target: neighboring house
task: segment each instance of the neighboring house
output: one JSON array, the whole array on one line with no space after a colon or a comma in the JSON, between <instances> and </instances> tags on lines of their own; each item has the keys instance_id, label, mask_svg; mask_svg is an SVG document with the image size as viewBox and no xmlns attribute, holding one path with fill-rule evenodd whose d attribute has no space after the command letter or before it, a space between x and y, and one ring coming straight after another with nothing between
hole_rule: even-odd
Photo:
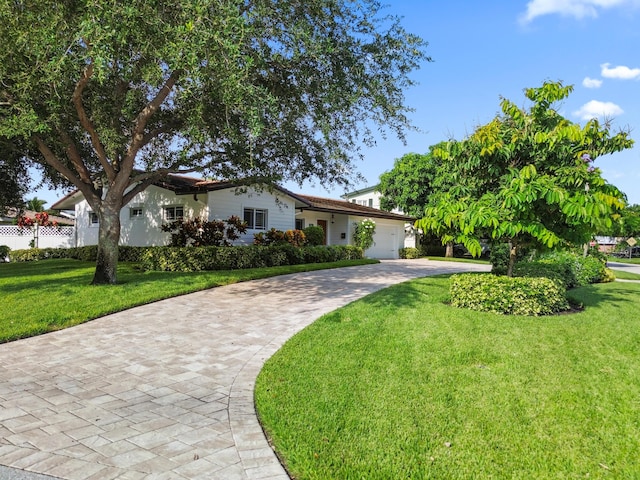
<instances>
[{"instance_id":1,"label":"neighboring house","mask_svg":"<svg viewBox=\"0 0 640 480\"><path fill-rule=\"evenodd\" d=\"M154 184L138 195L121 210L121 244L135 246L167 245L171 234L161 231L160 225L179 218L227 219L234 214L249 223L249 230L235 243L247 245L253 243L254 234L274 228L278 230L300 229L313 225L321 226L325 233L325 245L350 245L355 223L369 217L376 221L375 245L366 252L367 256L374 258L398 258L398 251L404 244L406 222L414 221L410 217L348 202L292 193L280 187L260 190L252 187L238 187L230 182L205 180L178 175L170 175L165 181ZM52 209L76 211L76 246L98 244L98 217L91 209L80 191L73 191L53 205Z\"/></svg>"},{"instance_id":2,"label":"neighboring house","mask_svg":"<svg viewBox=\"0 0 640 480\"><path fill-rule=\"evenodd\" d=\"M349 202L357 205L380 209L382 194L377 190L378 185L366 188L347 193L341 197ZM413 227L415 219L412 219L405 224L405 234L404 247L417 247L419 243L416 233L416 229ZM397 208L390 211L393 213L404 215L404 212Z\"/></svg>"}]
</instances>

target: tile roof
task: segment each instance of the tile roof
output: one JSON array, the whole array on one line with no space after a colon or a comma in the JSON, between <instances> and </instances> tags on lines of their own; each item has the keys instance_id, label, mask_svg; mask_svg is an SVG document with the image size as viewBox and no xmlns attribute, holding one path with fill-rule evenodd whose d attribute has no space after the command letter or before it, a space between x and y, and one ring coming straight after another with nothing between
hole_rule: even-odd
<instances>
[{"instance_id":1,"label":"tile roof","mask_svg":"<svg viewBox=\"0 0 640 480\"><path fill-rule=\"evenodd\" d=\"M408 221L414 221L415 218L405 215L388 212L359 204L346 201L319 197L301 194L294 194L296 198L300 199L310 206L303 209L333 213L348 214L369 217Z\"/></svg>"}]
</instances>

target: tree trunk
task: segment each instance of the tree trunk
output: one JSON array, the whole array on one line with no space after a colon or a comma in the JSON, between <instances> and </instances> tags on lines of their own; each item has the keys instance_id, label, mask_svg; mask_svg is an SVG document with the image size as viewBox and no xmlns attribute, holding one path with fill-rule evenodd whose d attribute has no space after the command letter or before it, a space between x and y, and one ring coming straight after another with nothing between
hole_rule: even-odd
<instances>
[{"instance_id":1,"label":"tree trunk","mask_svg":"<svg viewBox=\"0 0 640 480\"><path fill-rule=\"evenodd\" d=\"M507 276L509 277L513 277L514 266L515 266L517 255L517 244L516 244L511 241L509 241L509 262L507 272Z\"/></svg>"},{"instance_id":2,"label":"tree trunk","mask_svg":"<svg viewBox=\"0 0 640 480\"><path fill-rule=\"evenodd\" d=\"M101 209L97 212L99 220L99 235L96 268L92 283L93 285L108 284L117 284L118 247L120 236L120 207L112 204L116 202L108 202L104 200L101 205Z\"/></svg>"},{"instance_id":3,"label":"tree trunk","mask_svg":"<svg viewBox=\"0 0 640 480\"><path fill-rule=\"evenodd\" d=\"M446 244L445 257L448 258L453 258L454 254L454 243L452 242L447 242Z\"/></svg>"}]
</instances>

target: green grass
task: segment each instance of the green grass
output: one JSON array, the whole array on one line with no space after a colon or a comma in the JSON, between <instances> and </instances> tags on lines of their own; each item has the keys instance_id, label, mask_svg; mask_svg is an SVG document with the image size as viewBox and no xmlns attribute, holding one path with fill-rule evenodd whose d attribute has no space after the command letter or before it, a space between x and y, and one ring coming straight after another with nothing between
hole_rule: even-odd
<instances>
[{"instance_id":1,"label":"green grass","mask_svg":"<svg viewBox=\"0 0 640 480\"><path fill-rule=\"evenodd\" d=\"M256 385L256 404L263 426L294 479L345 479L614 478L640 478L640 317L636 314L640 298L640 283L609 283L572 290L571 297L586 306L582 313L545 317L505 316L455 309L444 304L448 294L448 278L431 277L398 285L372 295L325 316L292 338L263 368Z\"/></svg>"},{"instance_id":2,"label":"green grass","mask_svg":"<svg viewBox=\"0 0 640 480\"><path fill-rule=\"evenodd\" d=\"M636 257L632 258L627 258L609 257L608 260L614 262L624 263L635 264L640 264L640 258Z\"/></svg>"},{"instance_id":3,"label":"green grass","mask_svg":"<svg viewBox=\"0 0 640 480\"><path fill-rule=\"evenodd\" d=\"M297 272L364 264L378 262L373 260L348 261L322 264L311 264L242 270L184 273L174 272L141 272L135 264L120 263L118 270L119 284L114 286L90 286L96 263L71 260L47 260L35 262L0 264L0 343L36 335L68 327L111 313L154 301L209 288L249 280Z\"/></svg>"},{"instance_id":4,"label":"green grass","mask_svg":"<svg viewBox=\"0 0 640 480\"><path fill-rule=\"evenodd\" d=\"M640 280L640 274L637 274L621 270L613 270L615 275L616 279L633 280Z\"/></svg>"},{"instance_id":5,"label":"green grass","mask_svg":"<svg viewBox=\"0 0 640 480\"><path fill-rule=\"evenodd\" d=\"M433 256L429 255L427 258L431 260L444 261L463 263L486 264L490 264L489 260L485 259L477 258L450 257L445 257Z\"/></svg>"}]
</instances>

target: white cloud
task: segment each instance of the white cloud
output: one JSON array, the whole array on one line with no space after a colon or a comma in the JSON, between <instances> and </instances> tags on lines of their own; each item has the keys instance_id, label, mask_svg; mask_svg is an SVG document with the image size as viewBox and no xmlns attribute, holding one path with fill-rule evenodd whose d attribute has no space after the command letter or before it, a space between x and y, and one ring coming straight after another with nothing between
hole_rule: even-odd
<instances>
[{"instance_id":1,"label":"white cloud","mask_svg":"<svg viewBox=\"0 0 640 480\"><path fill-rule=\"evenodd\" d=\"M558 14L579 19L590 17L594 18L598 16L599 10L617 7L621 7L638 5L638 0L532 0L527 3L527 9L525 13L521 15L520 20L523 23L528 23L532 21L537 17L552 14Z\"/></svg>"},{"instance_id":2,"label":"white cloud","mask_svg":"<svg viewBox=\"0 0 640 480\"><path fill-rule=\"evenodd\" d=\"M593 79L589 77L585 77L582 83L583 86L587 88L598 88L602 85L603 81L599 79Z\"/></svg>"},{"instance_id":3,"label":"white cloud","mask_svg":"<svg viewBox=\"0 0 640 480\"><path fill-rule=\"evenodd\" d=\"M640 79L640 68L630 68L626 66L617 66L609 69L609 63L601 64L601 72L602 76L607 78L624 79Z\"/></svg>"},{"instance_id":4,"label":"white cloud","mask_svg":"<svg viewBox=\"0 0 640 480\"><path fill-rule=\"evenodd\" d=\"M591 100L576 111L572 113L583 120L589 120L593 118L610 118L624 113L621 107L611 102L602 102L595 100Z\"/></svg>"}]
</instances>

